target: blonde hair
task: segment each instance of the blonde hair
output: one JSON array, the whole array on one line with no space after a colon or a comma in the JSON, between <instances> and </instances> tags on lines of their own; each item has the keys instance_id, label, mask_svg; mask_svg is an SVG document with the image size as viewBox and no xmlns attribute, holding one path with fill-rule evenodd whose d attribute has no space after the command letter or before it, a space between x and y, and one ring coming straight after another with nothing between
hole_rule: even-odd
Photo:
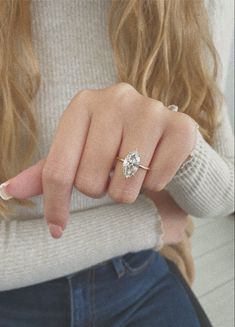
<instances>
[{"instance_id":1,"label":"blonde hair","mask_svg":"<svg viewBox=\"0 0 235 327\"><path fill-rule=\"evenodd\" d=\"M117 81L127 82L134 86L141 94L161 101L166 105L177 104L182 112L186 113L196 120L205 139L211 144L217 121L217 117L221 104L221 93L216 83L218 67L218 56L212 40L206 9L203 0L192 1L184 0L112 0L107 17L109 36L112 47L116 65ZM26 0L6 0L1 2L0 13L0 154L0 182L7 180L23 169L29 164L37 144L37 125L32 106L32 101L39 87L39 71L35 54L32 45L30 1ZM0 215L6 215L7 207L0 201ZM23 205L29 202L10 200Z\"/></svg>"}]
</instances>

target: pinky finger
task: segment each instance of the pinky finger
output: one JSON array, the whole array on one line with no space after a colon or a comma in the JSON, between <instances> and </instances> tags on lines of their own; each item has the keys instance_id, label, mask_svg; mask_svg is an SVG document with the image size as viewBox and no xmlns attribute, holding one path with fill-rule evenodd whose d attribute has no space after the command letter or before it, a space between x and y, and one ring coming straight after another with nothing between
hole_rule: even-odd
<instances>
[{"instance_id":1,"label":"pinky finger","mask_svg":"<svg viewBox=\"0 0 235 327\"><path fill-rule=\"evenodd\" d=\"M191 145L191 140L189 140L183 144L181 135L178 139L176 135L171 136L165 137L162 138L157 147L151 162L151 169L146 176L143 184L144 188L154 191L158 192L164 189L165 187L171 180L175 175L177 171L181 168L182 164L188 160L188 148L194 149Z\"/></svg>"}]
</instances>

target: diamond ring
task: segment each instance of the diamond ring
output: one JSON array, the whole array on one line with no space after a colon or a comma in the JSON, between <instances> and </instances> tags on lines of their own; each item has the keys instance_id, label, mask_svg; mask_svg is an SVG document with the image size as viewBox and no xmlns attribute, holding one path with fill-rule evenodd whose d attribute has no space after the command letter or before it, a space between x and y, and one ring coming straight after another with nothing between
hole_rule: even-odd
<instances>
[{"instance_id":1,"label":"diamond ring","mask_svg":"<svg viewBox=\"0 0 235 327\"><path fill-rule=\"evenodd\" d=\"M150 170L150 168L148 167L146 167L140 164L140 155L136 149L135 151L131 152L130 151L124 159L118 156L115 158L123 162L123 175L127 178L128 178L135 175L138 169L141 168L145 170Z\"/></svg>"}]
</instances>

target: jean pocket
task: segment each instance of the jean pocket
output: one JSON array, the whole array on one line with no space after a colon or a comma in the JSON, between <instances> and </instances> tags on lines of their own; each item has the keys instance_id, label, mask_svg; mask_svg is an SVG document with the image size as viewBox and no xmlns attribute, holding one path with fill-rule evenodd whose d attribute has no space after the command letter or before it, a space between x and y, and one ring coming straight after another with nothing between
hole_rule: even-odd
<instances>
[{"instance_id":1,"label":"jean pocket","mask_svg":"<svg viewBox=\"0 0 235 327\"><path fill-rule=\"evenodd\" d=\"M126 269L126 273L129 275L137 275L141 273L146 270L153 260L155 256L157 253L155 250L151 249L146 249L148 250L144 250L137 252L130 252L126 254L121 257L123 263Z\"/></svg>"}]
</instances>

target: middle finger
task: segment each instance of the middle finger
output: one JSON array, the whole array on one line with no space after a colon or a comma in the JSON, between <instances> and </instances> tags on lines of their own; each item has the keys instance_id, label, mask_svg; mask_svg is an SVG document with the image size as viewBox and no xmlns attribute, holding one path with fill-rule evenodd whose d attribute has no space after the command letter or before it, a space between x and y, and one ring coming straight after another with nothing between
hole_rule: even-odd
<instances>
[{"instance_id":1,"label":"middle finger","mask_svg":"<svg viewBox=\"0 0 235 327\"><path fill-rule=\"evenodd\" d=\"M112 168L114 159L120 145L122 134L122 127L121 120L115 115L110 115L109 112L105 112L101 115L96 115L94 112L91 122L86 142L75 179L75 187L81 192L93 198L98 198L104 195L106 191L109 180L109 175Z\"/></svg>"}]
</instances>

